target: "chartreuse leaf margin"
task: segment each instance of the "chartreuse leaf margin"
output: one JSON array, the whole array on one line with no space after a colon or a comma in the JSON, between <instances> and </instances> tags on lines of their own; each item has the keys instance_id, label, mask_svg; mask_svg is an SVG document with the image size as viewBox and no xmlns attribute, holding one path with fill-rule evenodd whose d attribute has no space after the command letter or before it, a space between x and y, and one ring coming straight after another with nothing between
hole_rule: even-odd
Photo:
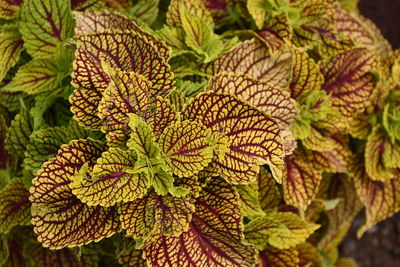
<instances>
[{"instance_id":1,"label":"chartreuse leaf margin","mask_svg":"<svg viewBox=\"0 0 400 267\"><path fill-rule=\"evenodd\" d=\"M352 259L341 258L338 248L359 212L363 212L365 222L358 230L359 238L371 227L400 211L400 50L393 50L375 25L360 14L355 1L323 0L218 0L138 0L0 0L0 202L0 266L189 266L193 267L234 266L354 266Z\"/></svg>"}]
</instances>

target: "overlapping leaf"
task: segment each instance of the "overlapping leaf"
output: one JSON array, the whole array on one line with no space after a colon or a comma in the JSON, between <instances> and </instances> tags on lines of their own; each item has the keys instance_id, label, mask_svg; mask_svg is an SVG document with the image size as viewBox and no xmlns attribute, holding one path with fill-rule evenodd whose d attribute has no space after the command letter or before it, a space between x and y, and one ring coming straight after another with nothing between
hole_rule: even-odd
<instances>
[{"instance_id":1,"label":"overlapping leaf","mask_svg":"<svg viewBox=\"0 0 400 267\"><path fill-rule=\"evenodd\" d=\"M366 145L365 152L365 160L366 172L371 179L377 181L383 181L388 180L394 177L395 175L392 168L400 167L400 165L397 161L400 157L400 152L398 147L396 147L396 144L392 144L390 140L383 133L379 126L376 126L372 131L368 138ZM389 164L393 162L395 164Z\"/></svg>"},{"instance_id":2,"label":"overlapping leaf","mask_svg":"<svg viewBox=\"0 0 400 267\"><path fill-rule=\"evenodd\" d=\"M21 21L19 29L22 35L26 49L33 57L42 58L53 54L58 51L64 41L73 36L74 23L70 6L70 1L56 0L24 0L22 7Z\"/></svg>"},{"instance_id":3,"label":"overlapping leaf","mask_svg":"<svg viewBox=\"0 0 400 267\"><path fill-rule=\"evenodd\" d=\"M2 52L0 55L0 83L4 78L8 70L14 66L17 62L20 56L20 54L23 49L23 42L20 35L15 31L5 31L0 33L0 48ZM0 9L2 8L2 5L0 1ZM0 10L0 15L2 11Z\"/></svg>"},{"instance_id":4,"label":"overlapping leaf","mask_svg":"<svg viewBox=\"0 0 400 267\"><path fill-rule=\"evenodd\" d=\"M194 210L193 201L190 197L174 197L170 195L162 196L158 195L153 191L151 191L143 197L133 201L120 205L119 210L121 220L123 228L127 230L128 234L136 237L143 237L152 232L163 235L170 235L177 236L188 229Z\"/></svg>"},{"instance_id":5,"label":"overlapping leaf","mask_svg":"<svg viewBox=\"0 0 400 267\"><path fill-rule=\"evenodd\" d=\"M181 21L182 15L182 10L185 9L196 16L202 19L206 23L211 26L213 26L213 19L209 11L202 0L172 0L168 8L167 17L167 24L174 27L181 27L183 22Z\"/></svg>"},{"instance_id":6,"label":"overlapping leaf","mask_svg":"<svg viewBox=\"0 0 400 267\"><path fill-rule=\"evenodd\" d=\"M283 126L290 124L295 118L297 114L296 104L294 100L290 98L289 93L280 88L274 87L264 82L259 81L244 74L240 75L229 73L221 73L213 76L210 80L207 89L212 90L218 93L224 93L233 95L268 114L280 124Z\"/></svg>"},{"instance_id":7,"label":"overlapping leaf","mask_svg":"<svg viewBox=\"0 0 400 267\"><path fill-rule=\"evenodd\" d=\"M158 141L165 163L166 170L181 177L187 177L196 174L209 164L213 157L213 147L211 146L209 141L211 132L206 127L199 123L189 121L185 121L176 123L166 128L163 133L163 138Z\"/></svg>"},{"instance_id":8,"label":"overlapping leaf","mask_svg":"<svg viewBox=\"0 0 400 267\"><path fill-rule=\"evenodd\" d=\"M0 18L7 19L12 19L16 17L20 9L21 3L22 5L23 0L0 0Z\"/></svg>"},{"instance_id":9,"label":"overlapping leaf","mask_svg":"<svg viewBox=\"0 0 400 267\"><path fill-rule=\"evenodd\" d=\"M338 55L331 63L322 70L325 80L323 88L326 92L331 94L331 100L333 105L339 108L340 112L345 116L351 117L354 113L362 113L369 104L372 93L376 84L376 79L372 72L376 63L374 55L364 48L354 48Z\"/></svg>"},{"instance_id":10,"label":"overlapping leaf","mask_svg":"<svg viewBox=\"0 0 400 267\"><path fill-rule=\"evenodd\" d=\"M269 83L273 86L284 87L288 84L291 73L292 61L292 56L289 49L284 49L274 55L270 55L265 44L253 38L252 40L240 43L235 47L208 64L202 66L202 68L206 73L215 74L222 72L231 72L241 74L246 74L263 81Z\"/></svg>"},{"instance_id":11,"label":"overlapping leaf","mask_svg":"<svg viewBox=\"0 0 400 267\"><path fill-rule=\"evenodd\" d=\"M159 55L155 46L143 36L130 32L107 32L84 35L78 37L77 49L75 56L73 78L73 84L77 89L70 98L73 113L78 120L86 126L96 128L101 122L97 115L97 108L104 92L108 86L110 79L103 68L106 65L112 68L128 72L135 72L143 76L150 81L152 86L149 88L150 98L157 95L164 96L172 90L173 82L173 74L169 71L169 67L163 58Z\"/></svg>"},{"instance_id":12,"label":"overlapping leaf","mask_svg":"<svg viewBox=\"0 0 400 267\"><path fill-rule=\"evenodd\" d=\"M10 181L7 186L3 188L0 192L0 233L6 233L10 231L14 226L21 225L29 225L31 220L30 211L29 192L26 188L22 179L17 178Z\"/></svg>"},{"instance_id":13,"label":"overlapping leaf","mask_svg":"<svg viewBox=\"0 0 400 267\"><path fill-rule=\"evenodd\" d=\"M26 147L29 142L29 137L33 130L33 121L28 112L23 110L18 114L17 114L12 122L7 135L5 142L6 147L9 152L13 152L20 156L22 156L26 150Z\"/></svg>"},{"instance_id":14,"label":"overlapping leaf","mask_svg":"<svg viewBox=\"0 0 400 267\"><path fill-rule=\"evenodd\" d=\"M235 188L239 195L239 201L242 215L247 217L252 216L257 216L261 215L261 216L265 214L261 207L259 196L258 184L255 182L254 182L244 185L239 185Z\"/></svg>"},{"instance_id":15,"label":"overlapping leaf","mask_svg":"<svg viewBox=\"0 0 400 267\"><path fill-rule=\"evenodd\" d=\"M259 267L268 267L272 266L277 267L295 267L299 266L299 262L298 251L295 249L287 249L283 250L281 249L277 249L273 247L269 247L264 250L259 252Z\"/></svg>"},{"instance_id":16,"label":"overlapping leaf","mask_svg":"<svg viewBox=\"0 0 400 267\"><path fill-rule=\"evenodd\" d=\"M62 146L57 155L52 159L44 164L36 177L30 190L31 194L30 199L32 203L32 222L34 226L34 230L43 246L58 249L68 246L78 246L107 237L112 235L120 230L120 225L116 209L112 208L106 208L99 206L88 206L80 201L77 197L73 195L70 186L73 176L77 174L82 166L85 164L93 165L96 159L101 156L105 146L101 142L90 139L74 140L66 145Z\"/></svg>"},{"instance_id":17,"label":"overlapping leaf","mask_svg":"<svg viewBox=\"0 0 400 267\"><path fill-rule=\"evenodd\" d=\"M166 46L162 41L156 39L153 35L146 32L141 29L136 23L122 15L117 13L112 13L105 11L100 13L100 12L85 13L75 12L76 26L75 33L79 35L90 34L90 33L101 32L108 30L113 30L121 31L128 30L139 34L146 37L157 49L158 53L166 60L170 59L169 58L169 50Z\"/></svg>"},{"instance_id":18,"label":"overlapping leaf","mask_svg":"<svg viewBox=\"0 0 400 267\"><path fill-rule=\"evenodd\" d=\"M301 149L297 149L294 154L286 157L285 159L286 169L284 169L283 182L283 193L285 201L288 204L297 207L302 212L304 212L308 206L315 197L318 191L319 185L322 179L322 171L313 168L312 164L308 160L305 154Z\"/></svg>"},{"instance_id":19,"label":"overlapping leaf","mask_svg":"<svg viewBox=\"0 0 400 267\"><path fill-rule=\"evenodd\" d=\"M288 17L286 13L282 13L275 16L266 22L262 28L257 33L267 45L271 54L275 54L285 45L285 41L291 39L292 31L289 25Z\"/></svg>"},{"instance_id":20,"label":"overlapping leaf","mask_svg":"<svg viewBox=\"0 0 400 267\"><path fill-rule=\"evenodd\" d=\"M183 109L182 115L186 119L198 121L211 130L216 134L225 136L229 138L228 149L224 155L217 157L213 163L213 167L218 174L222 176L228 181L234 183L245 183L255 179L259 169L258 165L264 164L268 164L273 171L275 179L280 180L282 167L282 152L283 154L282 142L279 136L279 126L268 116L256 109L230 95L210 92L199 95Z\"/></svg>"},{"instance_id":21,"label":"overlapping leaf","mask_svg":"<svg viewBox=\"0 0 400 267\"><path fill-rule=\"evenodd\" d=\"M282 197L276 184L274 179L271 174L270 174L263 168L261 168L259 173L258 180L259 199L261 207L264 211L269 211L277 208L282 200Z\"/></svg>"},{"instance_id":22,"label":"overlapping leaf","mask_svg":"<svg viewBox=\"0 0 400 267\"><path fill-rule=\"evenodd\" d=\"M288 212L271 212L265 216L256 218L246 225L244 233L246 237L246 240L258 246L258 248L264 248L268 243L273 246L279 249L289 249L305 241L315 230L319 228L319 225L306 222L295 214Z\"/></svg>"},{"instance_id":23,"label":"overlapping leaf","mask_svg":"<svg viewBox=\"0 0 400 267\"><path fill-rule=\"evenodd\" d=\"M307 92L320 89L324 82L324 78L320 72L318 65L315 62L307 53L297 48L293 47L293 63L292 78L290 82L290 86L291 97L297 99L303 97Z\"/></svg>"},{"instance_id":24,"label":"overlapping leaf","mask_svg":"<svg viewBox=\"0 0 400 267\"><path fill-rule=\"evenodd\" d=\"M240 211L236 193L231 186L221 179L215 178L208 183L195 203L195 211L188 230L183 233L179 236L165 236L161 234L155 234L149 237L144 241L143 248L147 260L151 265L164 266L173 266L177 265L184 266L253 266L256 260L256 252L253 246L243 243L241 231L242 229Z\"/></svg>"},{"instance_id":25,"label":"overlapping leaf","mask_svg":"<svg viewBox=\"0 0 400 267\"><path fill-rule=\"evenodd\" d=\"M110 148L108 151L103 153L101 157L97 161L91 172L87 173L78 174L73 177L74 182L71 186L73 189L73 194L77 196L80 200L88 205L93 206L99 205L107 207L112 206L118 202L129 202L141 197L146 193L149 186L149 181L147 177L147 167L136 164L137 156L133 150L124 150L117 148Z\"/></svg>"},{"instance_id":26,"label":"overlapping leaf","mask_svg":"<svg viewBox=\"0 0 400 267\"><path fill-rule=\"evenodd\" d=\"M135 241L132 239L127 239L127 241L123 242L117 247L117 251L116 252L118 256L118 262L124 266L125 267L146 267L148 266L146 261L143 257L143 251L138 249L135 249Z\"/></svg>"},{"instance_id":27,"label":"overlapping leaf","mask_svg":"<svg viewBox=\"0 0 400 267\"><path fill-rule=\"evenodd\" d=\"M366 223L358 229L358 236L361 236L369 227L391 216L400 209L400 203L398 198L400 185L400 177L398 172L394 178L383 181L375 181L370 178L366 172L364 164L364 157L359 156L352 162L350 171L353 177L357 194L364 205L366 209Z\"/></svg>"}]
</instances>

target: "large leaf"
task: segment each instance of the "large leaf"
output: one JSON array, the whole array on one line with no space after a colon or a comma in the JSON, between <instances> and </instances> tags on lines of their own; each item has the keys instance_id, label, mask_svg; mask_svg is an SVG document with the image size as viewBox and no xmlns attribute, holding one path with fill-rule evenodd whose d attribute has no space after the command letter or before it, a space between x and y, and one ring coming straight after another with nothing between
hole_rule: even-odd
<instances>
[{"instance_id":1,"label":"large leaf","mask_svg":"<svg viewBox=\"0 0 400 267\"><path fill-rule=\"evenodd\" d=\"M291 100L289 93L280 88L271 86L270 84L260 81L244 74L240 75L231 73L221 73L212 77L209 82L207 89L222 93L231 94L255 107L271 116L274 119L283 126L290 124L295 118L297 114L296 104L293 98Z\"/></svg>"},{"instance_id":2,"label":"large leaf","mask_svg":"<svg viewBox=\"0 0 400 267\"><path fill-rule=\"evenodd\" d=\"M376 60L373 54L366 49L362 48L354 48L340 54L333 59L322 71L325 78L325 83L322 88L327 92L331 94L331 100L333 105L339 108L340 112L345 116L351 117L356 113L362 113L369 104L372 93L376 84L376 79L372 72L376 64Z\"/></svg>"},{"instance_id":3,"label":"large leaf","mask_svg":"<svg viewBox=\"0 0 400 267\"><path fill-rule=\"evenodd\" d=\"M167 61L169 57L169 50L166 46L164 42L158 40L152 35L146 32L139 27L135 22L120 14L116 13L111 13L107 11L103 12L95 12L87 13L75 12L76 26L75 33L79 35L90 34L90 33L101 32L108 30L114 30L123 31L128 30L139 34L146 37L157 49L158 53Z\"/></svg>"},{"instance_id":4,"label":"large leaf","mask_svg":"<svg viewBox=\"0 0 400 267\"><path fill-rule=\"evenodd\" d=\"M143 248L147 261L151 264L157 266L239 266L254 266L256 259L256 254L253 246L243 243L241 231L242 230L240 210L236 194L232 187L221 179L217 178L211 180L207 185L195 203L195 211L188 230L183 233L179 236L165 236L161 234L153 234L144 241Z\"/></svg>"},{"instance_id":5,"label":"large leaf","mask_svg":"<svg viewBox=\"0 0 400 267\"><path fill-rule=\"evenodd\" d=\"M70 99L72 106L72 110L76 118L87 127L92 127L96 128L101 123L97 117L97 108L104 92L108 86L110 79L103 68L106 66L128 72L135 72L143 76L150 81L152 86L149 88L150 98L157 95L164 96L173 88L173 75L169 70L169 65L165 62L164 58L159 55L155 46L143 36L130 32L107 32L84 35L77 37L77 49L75 55L73 78L72 84L77 88Z\"/></svg>"},{"instance_id":6,"label":"large leaf","mask_svg":"<svg viewBox=\"0 0 400 267\"><path fill-rule=\"evenodd\" d=\"M285 201L288 204L296 207L303 213L311 203L317 194L322 177L322 171L315 169L311 163L308 160L305 154L301 149L297 149L294 154L286 157L285 159L286 169L284 169L283 184L283 193Z\"/></svg>"},{"instance_id":7,"label":"large leaf","mask_svg":"<svg viewBox=\"0 0 400 267\"><path fill-rule=\"evenodd\" d=\"M398 172L394 178L383 181L375 181L370 178L366 172L365 167L365 162L363 156L359 156L353 160L350 166L350 172L353 177L357 194L364 205L366 209L366 223L358 229L358 235L360 238L368 228L385 219L391 216L400 209L400 202L398 197L400 193L400 177Z\"/></svg>"},{"instance_id":8,"label":"large leaf","mask_svg":"<svg viewBox=\"0 0 400 267\"><path fill-rule=\"evenodd\" d=\"M121 230L116 209L112 208L106 208L99 206L88 206L80 201L72 192L70 186L73 176L77 174L82 166L86 163L92 166L104 150L104 146L101 142L90 139L74 140L66 145L62 146L58 153L55 157L44 164L36 177L30 190L31 194L30 199L32 203L32 222L34 226L34 230L43 246L58 249L68 246L79 246L108 237Z\"/></svg>"},{"instance_id":9,"label":"large leaf","mask_svg":"<svg viewBox=\"0 0 400 267\"><path fill-rule=\"evenodd\" d=\"M290 50L284 49L272 56L269 54L268 49L265 44L253 38L252 40L241 43L234 48L226 52L210 63L202 66L202 68L206 73L215 74L222 72L231 72L239 74L246 74L255 78L271 84L273 86L284 87L288 85L290 74L291 76L292 58Z\"/></svg>"},{"instance_id":10,"label":"large leaf","mask_svg":"<svg viewBox=\"0 0 400 267\"><path fill-rule=\"evenodd\" d=\"M158 141L165 163L166 170L181 177L187 177L196 174L209 164L213 157L213 148L210 144L210 140L211 131L199 123L185 120L185 121L176 123L166 128L163 133L162 138Z\"/></svg>"},{"instance_id":11,"label":"large leaf","mask_svg":"<svg viewBox=\"0 0 400 267\"><path fill-rule=\"evenodd\" d=\"M13 67L19 60L20 54L23 49L23 42L20 35L15 31L11 31L0 32L0 48L2 52L0 55L0 83L4 79L9 69ZM0 6L2 6L1 1L0 2ZM1 15L1 9L0 12Z\"/></svg>"},{"instance_id":12,"label":"large leaf","mask_svg":"<svg viewBox=\"0 0 400 267\"><path fill-rule=\"evenodd\" d=\"M244 183L255 180L259 169L258 165L269 164L274 173L274 177L280 181L283 164L282 159L283 150L281 139L279 135L280 130L278 124L268 116L257 109L245 103L230 95L210 92L199 95L186 106L182 112L183 118L191 120L196 120L212 130L216 134L225 136L229 138L229 144L226 153L217 157L213 163L216 172L228 181L232 183Z\"/></svg>"},{"instance_id":13,"label":"large leaf","mask_svg":"<svg viewBox=\"0 0 400 267\"><path fill-rule=\"evenodd\" d=\"M110 148L108 151L103 153L101 157L97 161L91 172L81 173L74 176L72 186L73 190L73 194L77 196L80 200L88 205L93 206L99 205L107 207L112 206L118 202L129 202L141 197L146 193L149 186L149 182L146 174L147 166L137 166L136 162L137 158L136 153L132 150L124 150L117 148Z\"/></svg>"},{"instance_id":14,"label":"large leaf","mask_svg":"<svg viewBox=\"0 0 400 267\"><path fill-rule=\"evenodd\" d=\"M30 211L29 192L26 188L22 179L14 179L9 182L7 186L3 188L0 192L0 233L6 233L10 231L14 226L21 225L29 225L31 218Z\"/></svg>"},{"instance_id":15,"label":"large leaf","mask_svg":"<svg viewBox=\"0 0 400 267\"><path fill-rule=\"evenodd\" d=\"M33 57L42 58L52 54L58 51L65 40L73 36L74 28L74 23L71 11L70 1L58 0L24 0L22 8L21 20L19 29L22 35L26 49Z\"/></svg>"},{"instance_id":16,"label":"large leaf","mask_svg":"<svg viewBox=\"0 0 400 267\"><path fill-rule=\"evenodd\" d=\"M305 221L295 214L288 212L271 212L265 216L256 218L246 225L244 233L246 237L246 240L256 245L260 248L266 247L267 243L279 249L289 249L305 241L315 230L319 228L319 225L311 223Z\"/></svg>"}]
</instances>

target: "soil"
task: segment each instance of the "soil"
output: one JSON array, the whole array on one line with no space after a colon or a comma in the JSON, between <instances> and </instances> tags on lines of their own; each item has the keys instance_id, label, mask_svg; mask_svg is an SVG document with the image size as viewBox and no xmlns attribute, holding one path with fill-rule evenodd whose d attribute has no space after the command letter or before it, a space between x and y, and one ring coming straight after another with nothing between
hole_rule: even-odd
<instances>
[{"instance_id":1,"label":"soil","mask_svg":"<svg viewBox=\"0 0 400 267\"><path fill-rule=\"evenodd\" d=\"M364 220L362 212L354 222L350 231L340 248L341 256L346 257L351 257L355 259L359 267L400 267L400 212L389 219L382 222L368 230L360 240L356 236L357 230ZM361 0L359 7L362 14L373 21L381 30L386 39L392 44L393 49L400 48L400 0Z\"/></svg>"}]
</instances>

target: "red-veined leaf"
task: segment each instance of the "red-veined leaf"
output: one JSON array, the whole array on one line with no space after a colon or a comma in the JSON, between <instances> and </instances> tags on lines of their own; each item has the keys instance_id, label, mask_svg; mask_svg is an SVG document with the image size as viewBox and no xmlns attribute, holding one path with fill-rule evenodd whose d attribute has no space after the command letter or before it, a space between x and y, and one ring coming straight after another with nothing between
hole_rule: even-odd
<instances>
[{"instance_id":1,"label":"red-veined leaf","mask_svg":"<svg viewBox=\"0 0 400 267\"><path fill-rule=\"evenodd\" d=\"M258 180L259 199L261 207L264 211L268 211L272 210L277 209L282 201L282 197L278 187L274 179L271 174L267 172L264 168L261 168L259 173Z\"/></svg>"},{"instance_id":2,"label":"red-veined leaf","mask_svg":"<svg viewBox=\"0 0 400 267\"><path fill-rule=\"evenodd\" d=\"M206 24L213 26L214 24L213 19L209 11L205 6L204 1L200 0L172 0L168 8L167 16L166 21L168 25L175 27L182 27L181 15L181 8L183 7L187 9L191 13L202 19Z\"/></svg>"},{"instance_id":3,"label":"red-veined leaf","mask_svg":"<svg viewBox=\"0 0 400 267\"><path fill-rule=\"evenodd\" d=\"M179 236L165 236L161 234L153 234L146 239L143 244L143 249L148 263L157 266L208 266L212 267L217 266L235 266L239 267L253 266L256 261L256 252L253 246L243 243L242 238L242 230L240 210L237 196L233 188L220 178L215 178L209 182L195 202L195 211L188 230Z\"/></svg>"},{"instance_id":4,"label":"red-veined leaf","mask_svg":"<svg viewBox=\"0 0 400 267\"><path fill-rule=\"evenodd\" d=\"M77 174L82 166L86 164L93 166L97 158L99 158L104 149L105 145L101 142L90 139L74 140L67 145L63 145L56 156L52 159L44 164L36 177L30 190L31 194L30 199L32 203L32 222L34 226L34 230L43 246L58 249L68 246L68 247L79 246L108 237L121 230L117 212L115 208L106 208L99 206L88 206L80 201L77 197L73 195L70 186L73 176Z\"/></svg>"},{"instance_id":5,"label":"red-veined leaf","mask_svg":"<svg viewBox=\"0 0 400 267\"><path fill-rule=\"evenodd\" d=\"M11 125L8 130L7 136L5 141L5 145L7 149L10 153L15 153L19 156L22 156L26 150L26 146L30 143L29 137L33 130L33 120L29 114L27 110L21 110L19 114L16 115L14 119L11 123Z\"/></svg>"},{"instance_id":6,"label":"red-veined leaf","mask_svg":"<svg viewBox=\"0 0 400 267\"><path fill-rule=\"evenodd\" d=\"M0 192L0 233L6 233L10 231L14 226L21 225L29 225L31 219L30 208L31 204L29 201L29 191L24 184L23 180L17 178L10 181Z\"/></svg>"},{"instance_id":7,"label":"red-veined leaf","mask_svg":"<svg viewBox=\"0 0 400 267\"><path fill-rule=\"evenodd\" d=\"M7 19L11 19L15 18L18 14L23 1L24 0L0 0L0 18Z\"/></svg>"},{"instance_id":8,"label":"red-veined leaf","mask_svg":"<svg viewBox=\"0 0 400 267\"><path fill-rule=\"evenodd\" d=\"M268 246L265 250L259 252L259 262L258 267L297 267L299 266L299 262L298 251L295 249L287 249L283 250Z\"/></svg>"},{"instance_id":9,"label":"red-veined leaf","mask_svg":"<svg viewBox=\"0 0 400 267\"><path fill-rule=\"evenodd\" d=\"M258 165L269 164L274 174L274 178L280 181L283 164L282 159L283 152L282 141L279 136L280 130L278 124L268 116L257 109L245 103L230 95L211 92L200 94L186 106L182 112L184 119L194 120L200 122L215 133L229 138L229 146L225 154L217 157L213 163L216 172L230 182L235 183L245 183L255 179L259 170Z\"/></svg>"},{"instance_id":10,"label":"red-veined leaf","mask_svg":"<svg viewBox=\"0 0 400 267\"><path fill-rule=\"evenodd\" d=\"M277 54L281 48L285 45L285 41L291 39L292 29L290 28L288 18L286 13L282 13L275 16L266 22L262 28L257 33L261 38L262 41L265 42L268 47L271 54Z\"/></svg>"},{"instance_id":11,"label":"red-veined leaf","mask_svg":"<svg viewBox=\"0 0 400 267\"><path fill-rule=\"evenodd\" d=\"M0 49L2 52L0 55L0 83L4 79L9 69L13 67L19 61L20 54L23 49L23 42L21 36L16 31L5 31L0 33ZM2 5L0 0L0 15L1 11Z\"/></svg>"}]
</instances>

